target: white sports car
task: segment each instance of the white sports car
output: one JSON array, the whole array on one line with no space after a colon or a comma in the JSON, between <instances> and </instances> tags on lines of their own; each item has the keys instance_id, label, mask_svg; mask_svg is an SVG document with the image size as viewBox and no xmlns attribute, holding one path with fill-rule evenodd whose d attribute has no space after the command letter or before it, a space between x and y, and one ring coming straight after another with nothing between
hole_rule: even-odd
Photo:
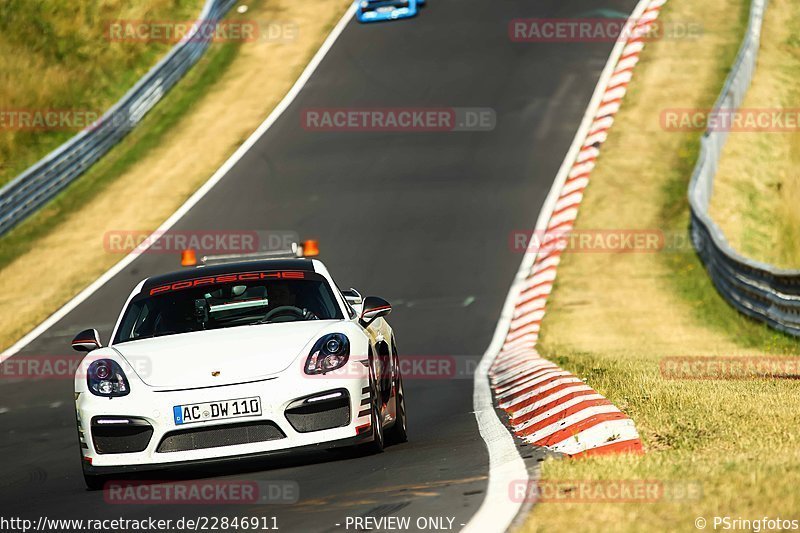
<instances>
[{"instance_id":1,"label":"white sports car","mask_svg":"<svg viewBox=\"0 0 800 533\"><path fill-rule=\"evenodd\" d=\"M314 258L251 260L196 268L145 279L133 290L115 326L109 346L102 347L97 330L88 329L78 334L71 344L76 350L88 352L75 377L75 399L84 478L89 489L101 488L109 475L187 464L243 458L281 452L360 445L380 453L385 443L407 440L404 392L393 331L383 317L392 310L387 301L376 297L362 298L355 290L340 292L324 265Z\"/></svg>"}]
</instances>

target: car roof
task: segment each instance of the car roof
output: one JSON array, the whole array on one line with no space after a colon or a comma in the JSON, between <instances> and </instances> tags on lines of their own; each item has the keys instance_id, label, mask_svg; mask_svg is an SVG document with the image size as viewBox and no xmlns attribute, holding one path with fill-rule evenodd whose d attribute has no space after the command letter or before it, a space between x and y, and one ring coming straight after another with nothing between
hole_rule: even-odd
<instances>
[{"instance_id":1,"label":"car roof","mask_svg":"<svg viewBox=\"0 0 800 533\"><path fill-rule=\"evenodd\" d=\"M148 278L143 283L141 292L146 292L155 287L205 276L212 276L259 271L315 271L313 260L309 259L268 259L264 260L245 261L190 268Z\"/></svg>"}]
</instances>

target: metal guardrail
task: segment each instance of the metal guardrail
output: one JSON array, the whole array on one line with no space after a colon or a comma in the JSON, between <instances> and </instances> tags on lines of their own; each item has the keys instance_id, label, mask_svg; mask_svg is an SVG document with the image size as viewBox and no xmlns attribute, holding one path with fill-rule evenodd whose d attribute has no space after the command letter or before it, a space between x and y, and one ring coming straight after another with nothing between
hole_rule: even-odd
<instances>
[{"instance_id":1,"label":"metal guardrail","mask_svg":"<svg viewBox=\"0 0 800 533\"><path fill-rule=\"evenodd\" d=\"M709 128L702 137L699 158L689 186L689 200L691 212L692 241L718 291L732 305L742 313L792 335L800 336L800 270L785 270L747 258L736 252L728 243L723 233L709 215L708 208L713 191L714 179L728 132ZM756 68L764 12L769 0L753 0L746 35L722 92L715 104L712 113L722 110L727 113L738 110L750 85Z\"/></svg>"},{"instance_id":2,"label":"metal guardrail","mask_svg":"<svg viewBox=\"0 0 800 533\"><path fill-rule=\"evenodd\" d=\"M57 148L0 189L0 236L5 233L55 196L107 152L138 124L143 117L196 62L209 46L210 39L198 36L199 29L195 27L181 42L176 45L112 107L91 128L85 129ZM237 0L207 0L198 19L207 28L222 18Z\"/></svg>"}]
</instances>

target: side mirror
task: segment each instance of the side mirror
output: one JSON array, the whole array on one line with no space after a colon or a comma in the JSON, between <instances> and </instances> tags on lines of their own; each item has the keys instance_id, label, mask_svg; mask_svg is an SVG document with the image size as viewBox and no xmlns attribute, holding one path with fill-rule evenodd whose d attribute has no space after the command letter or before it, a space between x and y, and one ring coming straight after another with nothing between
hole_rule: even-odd
<instances>
[{"instance_id":1,"label":"side mirror","mask_svg":"<svg viewBox=\"0 0 800 533\"><path fill-rule=\"evenodd\" d=\"M388 315L392 309L390 303L380 297L369 296L364 299L360 320L363 327L367 327L376 319Z\"/></svg>"},{"instance_id":2,"label":"side mirror","mask_svg":"<svg viewBox=\"0 0 800 533\"><path fill-rule=\"evenodd\" d=\"M87 329L76 335L72 342L72 348L77 351L84 352L89 352L102 347L99 334L96 329Z\"/></svg>"}]
</instances>

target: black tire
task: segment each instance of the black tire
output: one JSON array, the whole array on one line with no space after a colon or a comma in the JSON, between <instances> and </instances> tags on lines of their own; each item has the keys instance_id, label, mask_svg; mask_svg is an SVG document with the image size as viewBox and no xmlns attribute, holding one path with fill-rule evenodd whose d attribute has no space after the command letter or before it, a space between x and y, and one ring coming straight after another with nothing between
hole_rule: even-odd
<instances>
[{"instance_id":1,"label":"black tire","mask_svg":"<svg viewBox=\"0 0 800 533\"><path fill-rule=\"evenodd\" d=\"M402 376L398 373L395 402L396 400L396 419L392 427L386 433L386 441L392 444L396 444L403 443L408 441L407 430L407 417L405 403L405 397L403 385Z\"/></svg>"},{"instance_id":2,"label":"black tire","mask_svg":"<svg viewBox=\"0 0 800 533\"><path fill-rule=\"evenodd\" d=\"M86 486L89 491L95 491L102 490L105 484L108 480L107 476L98 475L94 475L88 474L84 471L83 475Z\"/></svg>"},{"instance_id":3,"label":"black tire","mask_svg":"<svg viewBox=\"0 0 800 533\"><path fill-rule=\"evenodd\" d=\"M385 439L380 408L381 400L378 394L376 379L371 368L370 371L371 410L371 423L373 435L373 440L361 446L364 451L373 454L384 452Z\"/></svg>"},{"instance_id":4,"label":"black tire","mask_svg":"<svg viewBox=\"0 0 800 533\"><path fill-rule=\"evenodd\" d=\"M367 450L374 454L381 453L384 451L385 442L385 438L382 421L380 415L380 411L376 402L380 400L376 397L373 402L371 416L371 422L373 429L373 440L365 446Z\"/></svg>"}]
</instances>

